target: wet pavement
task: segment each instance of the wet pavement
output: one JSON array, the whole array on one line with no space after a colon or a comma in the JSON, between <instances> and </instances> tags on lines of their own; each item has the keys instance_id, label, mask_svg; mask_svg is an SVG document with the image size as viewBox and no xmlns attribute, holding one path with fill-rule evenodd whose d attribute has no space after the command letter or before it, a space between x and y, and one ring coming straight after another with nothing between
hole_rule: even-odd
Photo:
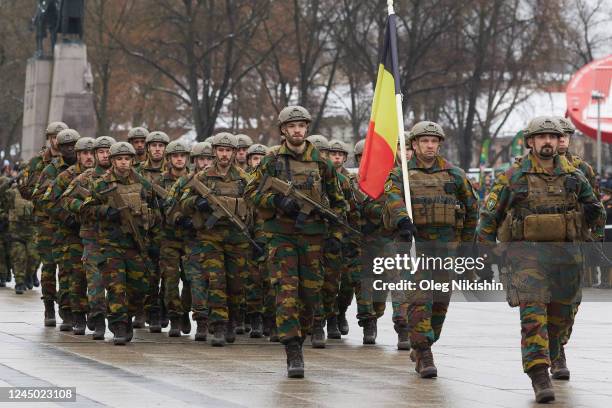
<instances>
[{"instance_id":1,"label":"wet pavement","mask_svg":"<svg viewBox=\"0 0 612 408\"><path fill-rule=\"evenodd\" d=\"M520 355L520 329L517 310L500 303L452 302L441 339L433 348L439 375L438 379L424 380L417 377L407 351L398 351L389 311L379 322L377 345L365 346L361 345L361 333L351 308L351 332L341 340L328 340L327 349L317 350L305 345L306 379L286 379L284 350L279 344L239 335L236 344L214 349L209 343L193 342L193 335L170 339L166 334L151 334L146 330L136 330L134 342L123 347L113 346L109 332L104 342L93 342L90 335L78 336L43 327L43 306L38 289L17 297L11 288L0 288L0 386L53 386L76 387L78 402L46 403L14 403L15 406L117 407L156 406L173 407L196 406L219 407L299 407L323 406L334 407L535 407L529 378L522 373ZM612 401L612 303L589 303L581 305L572 338L566 352L573 379L569 382L554 381L557 402L548 405L556 407L611 407Z\"/></svg>"}]
</instances>

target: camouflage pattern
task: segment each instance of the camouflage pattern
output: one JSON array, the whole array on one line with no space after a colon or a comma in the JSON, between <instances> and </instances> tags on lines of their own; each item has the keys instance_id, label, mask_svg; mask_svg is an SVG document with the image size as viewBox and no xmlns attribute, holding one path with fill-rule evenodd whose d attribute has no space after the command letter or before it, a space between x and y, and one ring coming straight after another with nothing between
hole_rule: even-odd
<instances>
[{"instance_id":1,"label":"camouflage pattern","mask_svg":"<svg viewBox=\"0 0 612 408\"><path fill-rule=\"evenodd\" d=\"M432 167L425 167L415 156L407 163L409 172L420 172L422 177L432 177L439 173L446 173L454 187L449 189L448 195L453 197L456 204L462 210L456 213L455 224L442 226L426 225L418 225L415 237L417 248L429 256L453 256L453 242L472 242L478 218L478 207L477 196L464 171L453 165L441 156L436 156ZM427 349L438 340L450 299L450 293L442 296L438 293L430 291L414 291L407 294L407 305L400 305L400 309L406 307L406 319L410 332L411 346L416 349ZM399 222L408 215L404 200L403 183L401 167L397 166L391 173L385 186L386 206L389 216L388 224L392 228L397 228ZM410 278L417 280L430 279L435 276L436 281L448 279L448 276L440 271L421 269ZM423 198L411 191L412 206ZM422 242L428 248L424 250L418 246Z\"/></svg>"},{"instance_id":2,"label":"camouflage pattern","mask_svg":"<svg viewBox=\"0 0 612 408\"><path fill-rule=\"evenodd\" d=\"M12 186L7 192L8 212L8 236L10 239L10 257L16 284L24 284L29 277L33 277L36 273L40 260L34 247L33 236L34 238L33 213L33 208L30 202L22 198L16 186Z\"/></svg>"},{"instance_id":3,"label":"camouflage pattern","mask_svg":"<svg viewBox=\"0 0 612 408\"><path fill-rule=\"evenodd\" d=\"M572 318L572 304L576 302L580 295L580 268L582 259L579 245L561 244L552 243L536 247L522 242L512 242L505 254L506 258L511 260L511 274L506 286L510 306L520 306L521 314L523 367L525 371L539 364L550 365L551 360L557 357L562 339L571 324ZM529 153L522 159L513 164L511 168L497 177L485 204L481 207L478 240L485 243L494 243L500 226L508 211L525 205L529 192L527 178L530 174L561 177L571 177L577 181L573 195L579 203L599 203L590 184L582 172L576 169L565 157L557 155L553 160L553 168L551 172L541 167L533 154ZM605 221L605 212L600 204L600 212L591 228L595 228Z\"/></svg>"},{"instance_id":4,"label":"camouflage pattern","mask_svg":"<svg viewBox=\"0 0 612 408\"><path fill-rule=\"evenodd\" d=\"M242 284L239 273L247 267L247 260L250 256L250 245L247 239L229 220L222 218L209 229L197 228L195 242L192 246L189 255L190 266L187 270L192 275L187 277L191 281L192 289L193 313L194 320L207 320L204 311L207 306L209 313L208 318L211 324L224 323L231 321L238 321L240 306L244 297ZM247 181L247 174L233 163L224 176L220 171L216 161L213 165L197 173L194 177L198 177L201 182L218 194L217 184L221 184L234 186L238 193L236 197L242 197ZM181 208L184 214L193 215L198 213L195 207L195 202L199 195L193 188L187 185L180 200Z\"/></svg>"},{"instance_id":5,"label":"camouflage pattern","mask_svg":"<svg viewBox=\"0 0 612 408\"><path fill-rule=\"evenodd\" d=\"M284 140L282 145L275 151L264 157L254 173L245 193L252 205L263 213L268 213L262 227L262 232L271 234L267 247L269 267L272 274L271 284L276 288L276 322L281 342L286 343L295 338L305 338L311 329L314 315L321 307L321 289L323 285L323 275L320 263L323 240L328 235L342 241L342 234L338 226L329 226L318 217L313 215L309 216L300 230L295 229L295 220L280 212L274 205L274 192L258 190L265 177L278 177L284 180L289 180L289 169L282 170L280 163L292 160L308 163L315 163L319 170L323 194L333 211L343 218L348 208L339 185L337 174L330 161L321 157L319 151L307 140L305 150L300 154L292 153Z\"/></svg>"},{"instance_id":6,"label":"camouflage pattern","mask_svg":"<svg viewBox=\"0 0 612 408\"><path fill-rule=\"evenodd\" d=\"M99 267L105 260L102 248L97 235L97 231L94 220L80 216L83 204L93 186L94 180L102 176L108 170L98 165L93 168L84 171L73 179L60 198L60 202L63 209L73 214L79 220L80 226L79 235L82 241L83 249L82 259L87 283L87 299L90 318L100 315L106 316L106 310L105 289L108 285L108 276L103 275Z\"/></svg>"},{"instance_id":7,"label":"camouflage pattern","mask_svg":"<svg viewBox=\"0 0 612 408\"><path fill-rule=\"evenodd\" d=\"M79 162L58 174L42 198L41 202L55 227L55 233L53 239L54 248L58 248L60 252L59 273L60 283L65 275L69 282L69 291L70 307L73 313L84 313L88 312L87 289L87 281L82 261L83 245L79 233L80 226L76 217L62 207L60 199L74 178L79 175L85 170ZM73 220L74 226L69 226L68 220Z\"/></svg>"},{"instance_id":8,"label":"camouflage pattern","mask_svg":"<svg viewBox=\"0 0 612 408\"><path fill-rule=\"evenodd\" d=\"M53 258L51 237L53 233L53 228L43 210L37 205L37 201L33 196L37 183L44 168L49 165L54 157L51 153L51 149L45 149L31 159L25 167L18 181L19 190L23 198L31 200L34 206L34 218L35 224L34 247L39 256L42 263L41 274L41 278L42 300L56 300L56 273L57 265Z\"/></svg>"},{"instance_id":9,"label":"camouflage pattern","mask_svg":"<svg viewBox=\"0 0 612 408\"><path fill-rule=\"evenodd\" d=\"M52 299L56 300L61 309L70 309L69 289L70 285L69 276L61 271L61 265L62 251L55 243L57 242L56 235L56 225L51 221L47 212L49 206L49 202L44 202L43 197L57 175L66 169L68 165L61 156L57 156L47 165L42 170L37 181L32 194L32 202L34 206L34 214L36 221L39 225L36 238L36 248L41 258L43 265L41 273L41 279L42 295L43 300ZM57 280L59 284L59 289L56 295L56 268L58 272Z\"/></svg>"},{"instance_id":10,"label":"camouflage pattern","mask_svg":"<svg viewBox=\"0 0 612 408\"><path fill-rule=\"evenodd\" d=\"M112 167L99 178L94 180L90 193L85 199L80 211L81 217L97 220L96 224L99 243L103 248L104 261L99 265L100 273L108 279L107 293L108 315L109 325L112 331L115 323L122 322L126 324L136 312L143 309L145 296L148 291L149 277L145 260L129 228L124 220L110 221L106 216L107 211L113 200L107 192L110 188L121 185L125 187L140 189L140 203L141 209L138 214L132 209L133 216L142 237L147 237L147 230L159 222L159 214L151 184L139 174L133 171L126 177L119 177Z\"/></svg>"}]
</instances>

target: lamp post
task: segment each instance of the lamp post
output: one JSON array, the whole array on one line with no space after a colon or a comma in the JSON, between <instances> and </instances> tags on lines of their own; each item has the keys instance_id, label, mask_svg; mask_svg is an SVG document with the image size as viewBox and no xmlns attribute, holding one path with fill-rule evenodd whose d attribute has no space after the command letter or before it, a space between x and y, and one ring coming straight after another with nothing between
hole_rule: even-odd
<instances>
[{"instance_id":1,"label":"lamp post","mask_svg":"<svg viewBox=\"0 0 612 408\"><path fill-rule=\"evenodd\" d=\"M602 150L601 127L601 102L604 98L604 94L601 92L593 89L591 96L592 99L596 101L597 105L597 154L596 158L597 174L601 175L602 169L602 165L601 154Z\"/></svg>"}]
</instances>

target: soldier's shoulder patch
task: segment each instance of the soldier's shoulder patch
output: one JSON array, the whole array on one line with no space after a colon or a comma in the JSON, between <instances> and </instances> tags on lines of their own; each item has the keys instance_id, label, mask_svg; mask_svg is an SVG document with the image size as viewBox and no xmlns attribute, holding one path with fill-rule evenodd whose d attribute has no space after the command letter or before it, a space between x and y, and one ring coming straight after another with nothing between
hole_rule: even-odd
<instances>
[{"instance_id":1,"label":"soldier's shoulder patch","mask_svg":"<svg viewBox=\"0 0 612 408\"><path fill-rule=\"evenodd\" d=\"M64 195L69 195L74 189L77 183L73 182L71 183L70 183L64 192Z\"/></svg>"},{"instance_id":2,"label":"soldier's shoulder patch","mask_svg":"<svg viewBox=\"0 0 612 408\"><path fill-rule=\"evenodd\" d=\"M487 210L492 211L495 207L497 203L498 198L496 193L493 192L489 194L486 201L486 206Z\"/></svg>"},{"instance_id":3,"label":"soldier's shoulder patch","mask_svg":"<svg viewBox=\"0 0 612 408\"><path fill-rule=\"evenodd\" d=\"M391 191L393 184L392 180L388 179L390 180L387 180L384 187L384 191L387 192Z\"/></svg>"}]
</instances>

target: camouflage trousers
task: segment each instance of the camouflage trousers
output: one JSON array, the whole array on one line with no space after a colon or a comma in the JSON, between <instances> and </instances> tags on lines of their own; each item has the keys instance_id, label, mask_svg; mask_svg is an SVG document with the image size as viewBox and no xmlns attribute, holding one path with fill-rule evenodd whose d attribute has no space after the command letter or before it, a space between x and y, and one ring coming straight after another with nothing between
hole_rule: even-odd
<instances>
[{"instance_id":1,"label":"camouflage trousers","mask_svg":"<svg viewBox=\"0 0 612 408\"><path fill-rule=\"evenodd\" d=\"M40 260L35 250L34 245L29 236L25 237L18 237L14 235L10 247L10 257L12 264L16 284L20 283L22 284L26 282L27 278L35 276Z\"/></svg>"},{"instance_id":2,"label":"camouflage trousers","mask_svg":"<svg viewBox=\"0 0 612 408\"><path fill-rule=\"evenodd\" d=\"M244 298L243 286L240 277L240 272L247 267L247 259L250 253L250 245L241 234L230 228L218 226L197 237L198 244L190 252L190 262L199 262L198 268L188 267L192 276L188 277L192 286L192 299L194 307L194 320L204 320L208 317L212 325L218 322L237 321L239 317L241 303ZM207 305L209 312L207 317L201 311Z\"/></svg>"},{"instance_id":3,"label":"camouflage trousers","mask_svg":"<svg viewBox=\"0 0 612 408\"><path fill-rule=\"evenodd\" d=\"M580 271L581 267L580 263L556 264L542 262L537 259L524 259L513 263L511 281L509 287L509 298L514 301L518 300L521 322L521 345L523 368L525 372L539 364L549 365L559 357L561 346L567 342L577 310L577 304L580 298ZM510 301L511 305L517 304Z\"/></svg>"},{"instance_id":4,"label":"camouflage trousers","mask_svg":"<svg viewBox=\"0 0 612 408\"><path fill-rule=\"evenodd\" d=\"M189 280L184 270L183 261L183 257L185 254L183 240L162 240L159 265L163 281L164 301L167 311L169 317L179 317L185 312L191 311L191 289ZM179 283L182 279L183 285L182 297L179 293Z\"/></svg>"},{"instance_id":5,"label":"camouflage trousers","mask_svg":"<svg viewBox=\"0 0 612 408\"><path fill-rule=\"evenodd\" d=\"M34 238L36 252L37 252L42 263L41 276L41 283L42 299L58 301L57 296L57 283L56 279L57 263L53 256L53 249L52 238L54 231L53 225L47 220L40 220L36 225L35 240Z\"/></svg>"},{"instance_id":6,"label":"camouflage trousers","mask_svg":"<svg viewBox=\"0 0 612 408\"><path fill-rule=\"evenodd\" d=\"M361 327L366 320L378 318L373 307L373 298L371 282L367 282L363 278L361 262L360 257L353 257L345 260L342 265L342 273L339 291L336 304L336 312L345 313L352 301L353 296L356 296L357 306L357 318ZM382 311L379 303L379 310L384 314L385 303L382 301Z\"/></svg>"},{"instance_id":7,"label":"camouflage trousers","mask_svg":"<svg viewBox=\"0 0 612 408\"><path fill-rule=\"evenodd\" d=\"M342 272L342 266L343 258L341 252L334 254L324 251L321 264L323 273L323 285L321 291L321 297L322 301L320 310L316 311L314 319L316 321L324 320L335 315L336 304L339 291Z\"/></svg>"},{"instance_id":8,"label":"camouflage trousers","mask_svg":"<svg viewBox=\"0 0 612 408\"><path fill-rule=\"evenodd\" d=\"M94 240L83 238L83 267L85 271L87 284L87 298L89 306L89 318L94 317L99 315L106 316L107 308L105 291L109 284L107 274L103 274L103 271L100 266L105 260L104 256L98 243Z\"/></svg>"},{"instance_id":9,"label":"camouflage trousers","mask_svg":"<svg viewBox=\"0 0 612 408\"><path fill-rule=\"evenodd\" d=\"M53 253L59 268L58 278L59 282L59 304L61 309L69 309L73 312L78 313L85 313L88 311L87 288L87 283L86 276L82 262L83 248L82 242L78 234L71 231L62 230L55 232L54 239Z\"/></svg>"},{"instance_id":10,"label":"camouflage trousers","mask_svg":"<svg viewBox=\"0 0 612 408\"><path fill-rule=\"evenodd\" d=\"M149 251L149 253L145 260L144 260L147 264L149 272L149 278L148 291L145 297L144 304L144 311L148 314L152 312L159 312L160 308L160 302L163 301L163 297L165 284L163 281L161 274L160 261L160 257L155 253L160 254L161 252L158 247L153 247L153 251Z\"/></svg>"},{"instance_id":11,"label":"camouflage trousers","mask_svg":"<svg viewBox=\"0 0 612 408\"><path fill-rule=\"evenodd\" d=\"M137 312L143 309L144 302L144 298L148 290L149 278L146 268L145 262L140 252L135 248L124 248L109 245L104 247L103 253L105 258L104 262L100 266L100 271L102 275L108 277L107 295L108 315L109 327L119 322L123 322L127 324L130 318L134 316Z\"/></svg>"},{"instance_id":12,"label":"camouflage trousers","mask_svg":"<svg viewBox=\"0 0 612 408\"><path fill-rule=\"evenodd\" d=\"M0 240L0 276L4 282L10 279L10 269L11 265L6 264L11 264L14 262L10 256L11 249L10 248L10 238L6 237L2 237Z\"/></svg>"},{"instance_id":13,"label":"camouflage trousers","mask_svg":"<svg viewBox=\"0 0 612 408\"><path fill-rule=\"evenodd\" d=\"M269 264L272 274L272 283L276 291L276 323L281 342L286 343L295 338L305 338L311 331L315 313L321 309L321 293L324 279L320 261L324 236L320 235L298 235L276 234L270 239L268 247Z\"/></svg>"},{"instance_id":14,"label":"camouflage trousers","mask_svg":"<svg viewBox=\"0 0 612 408\"><path fill-rule=\"evenodd\" d=\"M190 281L191 295L191 307L193 320L198 321L203 321L208 320L209 310L208 306L209 284L209 273L202 267L207 256L203 251L203 247L194 240L189 242L186 248L186 254L184 260L184 268L187 279Z\"/></svg>"},{"instance_id":15,"label":"camouflage trousers","mask_svg":"<svg viewBox=\"0 0 612 408\"><path fill-rule=\"evenodd\" d=\"M264 308L264 276L261 269L260 269L258 260L250 258L247 261L247 265L242 274L241 278L244 283L244 292L246 303L246 311L247 315L250 315L259 313L263 314Z\"/></svg>"}]
</instances>

